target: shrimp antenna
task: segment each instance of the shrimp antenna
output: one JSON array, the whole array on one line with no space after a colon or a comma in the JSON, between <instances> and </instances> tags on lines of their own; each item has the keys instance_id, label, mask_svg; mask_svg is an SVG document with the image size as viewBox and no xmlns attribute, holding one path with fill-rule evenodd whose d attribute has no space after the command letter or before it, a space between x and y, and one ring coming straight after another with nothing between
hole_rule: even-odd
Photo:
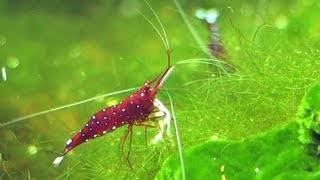
<instances>
[{"instance_id":1,"label":"shrimp antenna","mask_svg":"<svg viewBox=\"0 0 320 180\"><path fill-rule=\"evenodd\" d=\"M99 99L114 95L123 93L132 91L138 89L137 87L133 88L118 91L111 93L109 93L91 98L80 101L73 103L57 107L46 110L36 113L35 113L21 117L16 118L12 119L7 122L3 123L0 122L0 127L2 127L19 122L24 121L31 118L49 113L56 111L79 105Z\"/></svg>"},{"instance_id":2,"label":"shrimp antenna","mask_svg":"<svg viewBox=\"0 0 320 180\"><path fill-rule=\"evenodd\" d=\"M162 34L157 28L147 17L140 13L155 30L160 37L167 51L168 67L172 66L171 65L170 50L169 43L166 32L160 19L157 14L152 7L148 2L149 1L145 0L145 2L148 6L156 18L161 28Z\"/></svg>"},{"instance_id":3,"label":"shrimp antenna","mask_svg":"<svg viewBox=\"0 0 320 180\"><path fill-rule=\"evenodd\" d=\"M179 154L180 164L181 168L182 180L185 180L186 179L185 172L184 160L182 151L182 147L179 134L177 121L175 117L175 114L173 106L172 99L169 93L167 91L167 94L169 98L171 110L172 115L172 119L174 123L175 130L177 143ZM169 129L169 126L168 127Z\"/></svg>"}]
</instances>

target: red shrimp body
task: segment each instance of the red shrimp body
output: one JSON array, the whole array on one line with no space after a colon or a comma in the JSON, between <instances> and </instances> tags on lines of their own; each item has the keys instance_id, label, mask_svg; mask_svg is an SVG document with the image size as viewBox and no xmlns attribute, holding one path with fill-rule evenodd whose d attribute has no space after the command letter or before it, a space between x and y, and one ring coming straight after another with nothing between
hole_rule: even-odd
<instances>
[{"instance_id":1,"label":"red shrimp body","mask_svg":"<svg viewBox=\"0 0 320 180\"><path fill-rule=\"evenodd\" d=\"M132 124L136 121L144 121L154 109L154 105L153 102L155 98L156 92L153 88L152 89L147 81L142 88L135 92L131 95L123 100L123 101L116 105L105 108L93 115L81 130L71 139L67 143L63 152L63 156L68 152L82 143L110 132L126 124Z\"/></svg>"},{"instance_id":2,"label":"red shrimp body","mask_svg":"<svg viewBox=\"0 0 320 180\"><path fill-rule=\"evenodd\" d=\"M143 87L138 90L118 104L101 110L94 114L80 131L69 140L68 140L64 149L61 155L54 160L53 165L55 166L59 165L65 155L70 151L81 144L91 139L98 137L115 130L115 129L129 123L130 131L132 126L148 120L148 116L152 113L155 108L154 101L157 93L163 85L166 79L174 67L169 65L169 67L163 72L161 76L152 81L145 83ZM156 80L154 87L151 87L151 84Z\"/></svg>"}]
</instances>

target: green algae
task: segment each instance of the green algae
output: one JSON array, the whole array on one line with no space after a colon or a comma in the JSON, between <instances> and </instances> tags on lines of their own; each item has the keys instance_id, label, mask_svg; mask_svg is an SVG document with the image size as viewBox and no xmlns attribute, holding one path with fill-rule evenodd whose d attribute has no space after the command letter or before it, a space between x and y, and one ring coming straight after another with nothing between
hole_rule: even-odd
<instances>
[{"instance_id":1,"label":"green algae","mask_svg":"<svg viewBox=\"0 0 320 180\"><path fill-rule=\"evenodd\" d=\"M299 117L298 122L300 126L299 131L299 139L302 143L306 145L309 152L310 153L314 155L320 155L320 101L320 84L317 84L308 91L305 96L301 108L300 106Z\"/></svg>"},{"instance_id":2,"label":"green algae","mask_svg":"<svg viewBox=\"0 0 320 180\"><path fill-rule=\"evenodd\" d=\"M320 175L319 158L318 159L320 142L319 137L320 131L319 121L320 103L320 85L318 83L308 91L303 99L298 116L298 120L292 121L283 127L265 132L248 138L242 141L229 141L225 140L209 141L186 150L183 155L185 164L186 179L219 179L223 176L229 179L297 179L301 178L306 179L319 179ZM164 163L163 167L157 174L156 179L181 179L181 171L178 156L175 155L168 158Z\"/></svg>"},{"instance_id":3,"label":"green algae","mask_svg":"<svg viewBox=\"0 0 320 180\"><path fill-rule=\"evenodd\" d=\"M203 144L191 148L184 152L185 169L186 173L186 179L220 179L223 173L227 179L267 179L272 178L281 179L285 177L296 178L300 177L309 178L320 178L318 159L306 153L298 138L298 130L299 126L296 122L292 122L280 129L269 131L247 139L243 141L209 141ZM180 166L178 156L172 156L166 160L162 168L158 173L156 179L181 179ZM221 165L225 168L224 173L221 172Z\"/></svg>"}]
</instances>

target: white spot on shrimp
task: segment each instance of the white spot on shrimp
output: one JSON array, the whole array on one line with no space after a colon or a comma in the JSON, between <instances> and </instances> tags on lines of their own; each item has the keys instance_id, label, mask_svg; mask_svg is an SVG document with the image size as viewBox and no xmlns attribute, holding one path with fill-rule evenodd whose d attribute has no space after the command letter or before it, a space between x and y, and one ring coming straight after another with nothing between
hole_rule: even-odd
<instances>
[{"instance_id":1,"label":"white spot on shrimp","mask_svg":"<svg viewBox=\"0 0 320 180\"><path fill-rule=\"evenodd\" d=\"M106 134L107 132L108 131L103 131L103 134Z\"/></svg>"},{"instance_id":2,"label":"white spot on shrimp","mask_svg":"<svg viewBox=\"0 0 320 180\"><path fill-rule=\"evenodd\" d=\"M117 120L115 123L116 124L118 124Z\"/></svg>"},{"instance_id":3,"label":"white spot on shrimp","mask_svg":"<svg viewBox=\"0 0 320 180\"><path fill-rule=\"evenodd\" d=\"M116 115L116 112L113 112L113 115Z\"/></svg>"},{"instance_id":4,"label":"white spot on shrimp","mask_svg":"<svg viewBox=\"0 0 320 180\"><path fill-rule=\"evenodd\" d=\"M92 116L92 119L96 119L96 117L94 116Z\"/></svg>"},{"instance_id":5,"label":"white spot on shrimp","mask_svg":"<svg viewBox=\"0 0 320 180\"><path fill-rule=\"evenodd\" d=\"M96 138L97 136L95 133L93 137Z\"/></svg>"},{"instance_id":6,"label":"white spot on shrimp","mask_svg":"<svg viewBox=\"0 0 320 180\"><path fill-rule=\"evenodd\" d=\"M113 130L116 129L116 126L113 126L112 128Z\"/></svg>"},{"instance_id":7,"label":"white spot on shrimp","mask_svg":"<svg viewBox=\"0 0 320 180\"><path fill-rule=\"evenodd\" d=\"M104 123L105 126L107 126L107 123Z\"/></svg>"},{"instance_id":8,"label":"white spot on shrimp","mask_svg":"<svg viewBox=\"0 0 320 180\"><path fill-rule=\"evenodd\" d=\"M107 110L105 109L101 110L104 112Z\"/></svg>"},{"instance_id":9,"label":"white spot on shrimp","mask_svg":"<svg viewBox=\"0 0 320 180\"><path fill-rule=\"evenodd\" d=\"M108 118L105 116L104 119L105 120Z\"/></svg>"},{"instance_id":10,"label":"white spot on shrimp","mask_svg":"<svg viewBox=\"0 0 320 180\"><path fill-rule=\"evenodd\" d=\"M82 137L86 136L84 135L86 134L82 134Z\"/></svg>"},{"instance_id":11,"label":"white spot on shrimp","mask_svg":"<svg viewBox=\"0 0 320 180\"><path fill-rule=\"evenodd\" d=\"M126 116L127 119L131 118L129 117L131 116Z\"/></svg>"},{"instance_id":12,"label":"white spot on shrimp","mask_svg":"<svg viewBox=\"0 0 320 180\"><path fill-rule=\"evenodd\" d=\"M87 127L88 127L88 124L84 125Z\"/></svg>"},{"instance_id":13,"label":"white spot on shrimp","mask_svg":"<svg viewBox=\"0 0 320 180\"><path fill-rule=\"evenodd\" d=\"M84 141L87 142L89 140L87 139Z\"/></svg>"},{"instance_id":14,"label":"white spot on shrimp","mask_svg":"<svg viewBox=\"0 0 320 180\"><path fill-rule=\"evenodd\" d=\"M125 112L127 110L124 108L123 107L122 112Z\"/></svg>"},{"instance_id":15,"label":"white spot on shrimp","mask_svg":"<svg viewBox=\"0 0 320 180\"><path fill-rule=\"evenodd\" d=\"M122 121L121 124L124 124L124 121Z\"/></svg>"},{"instance_id":16,"label":"white spot on shrimp","mask_svg":"<svg viewBox=\"0 0 320 180\"><path fill-rule=\"evenodd\" d=\"M145 94L146 93L143 93L139 94L143 97Z\"/></svg>"},{"instance_id":17,"label":"white spot on shrimp","mask_svg":"<svg viewBox=\"0 0 320 180\"><path fill-rule=\"evenodd\" d=\"M89 130L92 131L93 129L94 128L90 127Z\"/></svg>"},{"instance_id":18,"label":"white spot on shrimp","mask_svg":"<svg viewBox=\"0 0 320 180\"><path fill-rule=\"evenodd\" d=\"M72 139L69 139L66 143L67 147L68 146L72 143Z\"/></svg>"},{"instance_id":19,"label":"white spot on shrimp","mask_svg":"<svg viewBox=\"0 0 320 180\"><path fill-rule=\"evenodd\" d=\"M131 99L133 96L134 95L130 95Z\"/></svg>"},{"instance_id":20,"label":"white spot on shrimp","mask_svg":"<svg viewBox=\"0 0 320 180\"><path fill-rule=\"evenodd\" d=\"M130 100L130 104L133 104L135 102L131 101Z\"/></svg>"},{"instance_id":21,"label":"white spot on shrimp","mask_svg":"<svg viewBox=\"0 0 320 180\"><path fill-rule=\"evenodd\" d=\"M98 121L96 121L96 123L98 126L100 122Z\"/></svg>"},{"instance_id":22,"label":"white spot on shrimp","mask_svg":"<svg viewBox=\"0 0 320 180\"><path fill-rule=\"evenodd\" d=\"M140 108L140 105L138 105L135 107Z\"/></svg>"}]
</instances>

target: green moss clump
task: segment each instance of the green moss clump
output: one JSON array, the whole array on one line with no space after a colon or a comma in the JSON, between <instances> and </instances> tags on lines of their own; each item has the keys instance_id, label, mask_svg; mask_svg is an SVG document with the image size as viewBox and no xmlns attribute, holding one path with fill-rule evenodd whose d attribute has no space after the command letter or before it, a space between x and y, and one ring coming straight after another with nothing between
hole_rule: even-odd
<instances>
[{"instance_id":1,"label":"green moss clump","mask_svg":"<svg viewBox=\"0 0 320 180\"><path fill-rule=\"evenodd\" d=\"M320 101L320 84L317 84L308 91L305 96L303 100L303 102L300 108L299 115L298 124L299 122L300 127L298 131L299 133L299 139L302 143L306 145L308 151L313 155L320 155Z\"/></svg>"},{"instance_id":2,"label":"green moss clump","mask_svg":"<svg viewBox=\"0 0 320 180\"><path fill-rule=\"evenodd\" d=\"M185 164L186 179L221 179L223 174L228 179L265 179L276 178L276 179L305 177L303 179L320 178L320 167L317 159L307 154L298 139L298 132L299 126L296 122L292 122L283 128L266 132L242 141L210 141L192 148L183 153ZM174 155L166 160L162 168L157 174L156 179L182 179L180 163L178 156ZM221 166L224 166L224 172L221 172Z\"/></svg>"}]
</instances>

